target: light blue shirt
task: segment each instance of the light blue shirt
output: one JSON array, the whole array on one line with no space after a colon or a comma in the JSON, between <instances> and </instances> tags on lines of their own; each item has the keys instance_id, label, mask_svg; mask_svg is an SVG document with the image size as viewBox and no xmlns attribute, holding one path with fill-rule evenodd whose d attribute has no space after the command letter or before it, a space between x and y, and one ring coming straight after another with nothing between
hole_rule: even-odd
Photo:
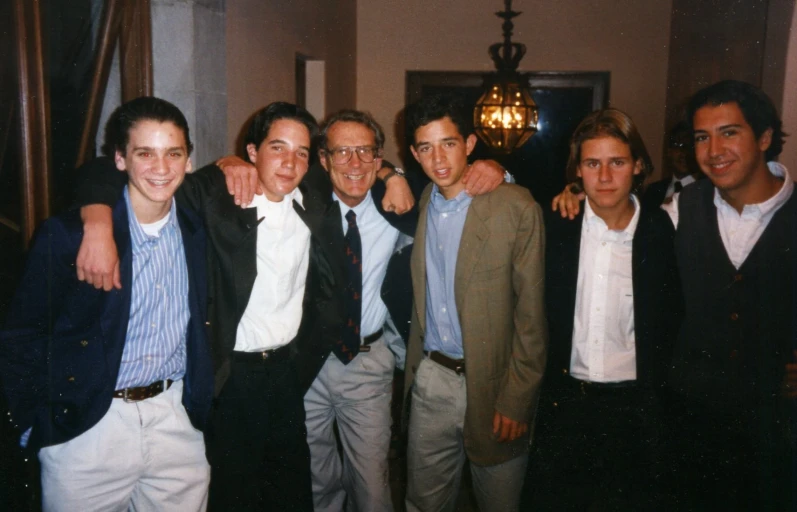
<instances>
[{"instance_id":1,"label":"light blue shirt","mask_svg":"<svg viewBox=\"0 0 797 512\"><path fill-rule=\"evenodd\" d=\"M381 297L381 289L386 273L388 264L395 248L399 235L399 231L387 222L374 205L370 190L361 203L351 208L344 203L333 193L333 199L339 202L343 230L344 234L348 231L348 222L344 216L352 209L356 215L356 222L360 233L362 248L362 282L363 286L361 320L361 333L363 337L367 336L383 328L388 316L387 308Z\"/></svg>"},{"instance_id":2,"label":"light blue shirt","mask_svg":"<svg viewBox=\"0 0 797 512\"><path fill-rule=\"evenodd\" d=\"M457 258L464 225L472 198L463 191L451 200L446 200L434 184L427 212L427 224L425 253L426 261L426 329L424 347L426 351L439 351L455 359L463 358L462 337L459 319L455 301L454 286Z\"/></svg>"},{"instance_id":3,"label":"light blue shirt","mask_svg":"<svg viewBox=\"0 0 797 512\"><path fill-rule=\"evenodd\" d=\"M167 379L178 380L184 375L186 362L186 331L190 315L188 303L188 273L181 231L177 220L175 204L173 200L166 222L156 236L148 236L134 215L127 187L123 191L127 207L132 250L132 283L124 285L131 286L131 304L127 333L116 389L149 385L154 382Z\"/></svg>"}]
</instances>

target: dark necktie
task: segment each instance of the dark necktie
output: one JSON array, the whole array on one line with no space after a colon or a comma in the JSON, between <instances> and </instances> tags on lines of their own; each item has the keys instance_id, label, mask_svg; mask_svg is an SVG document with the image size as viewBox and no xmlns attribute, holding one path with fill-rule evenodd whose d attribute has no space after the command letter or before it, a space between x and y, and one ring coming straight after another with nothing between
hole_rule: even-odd
<instances>
[{"instance_id":1,"label":"dark necktie","mask_svg":"<svg viewBox=\"0 0 797 512\"><path fill-rule=\"evenodd\" d=\"M361 340L360 328L362 304L362 248L360 235L356 220L356 215L352 209L344 216L348 222L348 228L345 238L345 244L347 272L347 280L345 290L345 308L346 320L342 330L341 337L334 349L335 354L344 364L348 364L358 353Z\"/></svg>"},{"instance_id":2,"label":"dark necktie","mask_svg":"<svg viewBox=\"0 0 797 512\"><path fill-rule=\"evenodd\" d=\"M676 181L674 184L674 193L679 193L682 191L683 187L682 183L680 181Z\"/></svg>"}]
</instances>

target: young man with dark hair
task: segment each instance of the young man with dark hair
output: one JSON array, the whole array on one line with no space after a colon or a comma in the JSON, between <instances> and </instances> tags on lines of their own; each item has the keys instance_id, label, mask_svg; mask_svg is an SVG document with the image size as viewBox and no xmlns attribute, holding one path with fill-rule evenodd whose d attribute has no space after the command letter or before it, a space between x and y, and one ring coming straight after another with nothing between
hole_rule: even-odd
<instances>
[{"instance_id":1,"label":"young man with dark hair","mask_svg":"<svg viewBox=\"0 0 797 512\"><path fill-rule=\"evenodd\" d=\"M541 210L526 189L505 183L488 194L472 198L466 194L463 180L476 139L462 103L451 96L429 96L407 108L407 128L413 136L411 152L432 182L421 196L418 228L411 263L414 298L408 354L407 383L413 383L409 426L407 510L414 511L454 510L464 461L469 459L477 501L481 511L516 511L524 478L530 437L545 361L547 334L543 300L544 278L544 235Z\"/></svg>"},{"instance_id":2,"label":"young man with dark hair","mask_svg":"<svg viewBox=\"0 0 797 512\"><path fill-rule=\"evenodd\" d=\"M185 511L206 509L209 473L202 433L211 405L213 385L212 363L206 335L205 232L200 219L189 210L175 204L173 196L191 167L189 156L192 148L185 118L176 106L158 98L144 97L129 101L114 111L106 126L104 150L107 164L127 175L128 184L113 202L113 240L121 253L121 290L105 292L77 280L73 265L84 233L77 211L50 218L41 226L32 246L23 278L0 336L0 372L12 412L12 421L23 431L22 444L40 453L44 511L147 509Z\"/></svg>"},{"instance_id":3,"label":"young man with dark hair","mask_svg":"<svg viewBox=\"0 0 797 512\"><path fill-rule=\"evenodd\" d=\"M417 220L417 208L399 216L391 208L391 202L381 200L388 182L401 184L405 178L393 180L382 165L381 157L385 138L383 130L369 113L346 108L329 116L323 124L318 139L318 148L321 165L312 167L304 182L335 219L336 226L328 231L333 241L329 247L338 257L333 268L345 287L341 294L343 309L322 308L318 314L328 315L326 332L334 338L305 345L304 374L308 378L305 404L312 468L315 511L389 511L393 509L388 478L388 454L392 421L390 405L394 367L404 367L405 341L408 335L411 300L409 258ZM473 170L471 183L480 183L488 191L499 184L504 171L493 163L482 163L481 168ZM225 172L234 175L240 171L225 167ZM411 175L406 178L411 185L417 184ZM336 330L331 316L338 314ZM234 167L241 167L231 159L226 159ZM419 186L413 186L413 193L419 193Z\"/></svg>"},{"instance_id":4,"label":"young man with dark hair","mask_svg":"<svg viewBox=\"0 0 797 512\"><path fill-rule=\"evenodd\" d=\"M529 506L535 510L650 510L656 503L656 472L660 445L664 384L683 308L673 247L674 229L666 214L658 206L642 203L632 191L654 170L640 133L629 116L615 108L590 113L577 127L571 138L568 175L581 178L587 197L583 212L572 222L551 211L546 216L546 306L550 337L547 368L540 401L534 446L530 457Z\"/></svg>"},{"instance_id":5,"label":"young man with dark hair","mask_svg":"<svg viewBox=\"0 0 797 512\"><path fill-rule=\"evenodd\" d=\"M339 219L329 216L309 192L297 188L308 169L312 141L318 126L307 110L292 104L277 101L257 112L245 137L245 151L256 169L261 194L255 196L248 208L238 207L226 188L224 175L212 164L186 177L184 185L176 192L176 202L192 206L204 219L208 232L209 331L213 355L216 394L206 438L211 466L210 508L214 510L312 510L309 453L305 437L303 398L304 390L297 369L305 366L305 351L300 348L301 343L320 343L330 337L327 323L319 321L319 314L330 315L338 324L339 299L329 251L332 228ZM101 205L86 206L87 232L107 229L108 218ZM117 189L110 187L110 194L103 195L102 190L83 190L80 194L86 204L111 201ZM99 169L91 182L109 181L108 170Z\"/></svg>"},{"instance_id":6,"label":"young man with dark hair","mask_svg":"<svg viewBox=\"0 0 797 512\"><path fill-rule=\"evenodd\" d=\"M678 336L668 382L674 393L674 425L668 442L674 481L671 492L678 499L678 506L686 509L761 510L791 510L797 502L797 481L794 477L794 415L797 384L794 260L797 205L793 181L784 167L773 160L781 153L785 134L772 101L756 86L728 79L698 91L689 102L687 115L694 138L695 159L707 178L687 187L668 205L663 206L676 226L675 249L685 302L685 318ZM578 205L566 193L554 199L564 215L576 215ZM690 219L680 224L679 217Z\"/></svg>"},{"instance_id":7,"label":"young man with dark hair","mask_svg":"<svg viewBox=\"0 0 797 512\"><path fill-rule=\"evenodd\" d=\"M694 136L695 158L708 179L686 188L672 205L671 216L677 225L676 250L686 304L686 315L675 350L669 382L677 397L677 425L673 433L674 453L680 456L676 489L684 507L712 507L728 510L793 510L797 493L793 469L794 444L795 365L794 269L797 204L793 182L783 166L773 161L782 150L784 134L774 104L761 90L747 83L729 80L715 84L696 93L688 104L688 117ZM679 216L690 219L688 223L678 223Z\"/></svg>"}]
</instances>

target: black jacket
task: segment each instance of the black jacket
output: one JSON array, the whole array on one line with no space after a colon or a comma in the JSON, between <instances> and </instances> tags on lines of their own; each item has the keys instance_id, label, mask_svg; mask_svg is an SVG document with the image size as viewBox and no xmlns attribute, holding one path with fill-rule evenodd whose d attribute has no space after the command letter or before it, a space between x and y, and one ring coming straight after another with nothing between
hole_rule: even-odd
<instances>
[{"instance_id":1,"label":"black jacket","mask_svg":"<svg viewBox=\"0 0 797 512\"><path fill-rule=\"evenodd\" d=\"M636 351L637 382L662 390L683 311L683 302L674 253L674 228L666 213L658 208L648 208L643 204L632 244L632 270ZM545 380L543 386L543 398L555 399L556 391L569 376L576 299L583 208L574 221L562 218L558 213L546 212L546 303L550 342Z\"/></svg>"},{"instance_id":2,"label":"black jacket","mask_svg":"<svg viewBox=\"0 0 797 512\"><path fill-rule=\"evenodd\" d=\"M223 174L215 165L209 165L187 176L175 195L177 202L193 209L204 219L209 242L207 251L208 291L208 327L215 373L215 393L219 393L229 374L231 354L235 345L237 327L248 303L256 275L256 237L258 221L255 208L241 209L228 193ZM331 205L324 203L314 191L302 186L304 209L294 202L294 209L311 231L310 267L304 298L305 309L296 342L292 344L294 358L302 382L306 381L314 365L313 346L331 346L339 334L342 315L343 236L339 213ZM119 198L128 175L118 172L110 158L99 158L84 167L79 173L76 200L78 205L97 203L111 205Z\"/></svg>"}]
</instances>

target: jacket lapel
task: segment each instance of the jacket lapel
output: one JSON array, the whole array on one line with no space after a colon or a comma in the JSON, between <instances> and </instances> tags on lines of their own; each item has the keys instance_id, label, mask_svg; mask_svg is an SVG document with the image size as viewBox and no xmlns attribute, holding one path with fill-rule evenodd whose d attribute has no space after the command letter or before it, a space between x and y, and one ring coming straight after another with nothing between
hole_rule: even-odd
<instances>
[{"instance_id":1,"label":"jacket lapel","mask_svg":"<svg viewBox=\"0 0 797 512\"><path fill-rule=\"evenodd\" d=\"M430 184L424 192L419 203L419 215L418 224L416 229L412 255L411 258L411 272L413 288L413 293L416 312L420 325L420 332L425 332L425 294L426 290L425 259L427 211L432 188Z\"/></svg>"},{"instance_id":2,"label":"jacket lapel","mask_svg":"<svg viewBox=\"0 0 797 512\"><path fill-rule=\"evenodd\" d=\"M115 288L108 292L103 315L100 323L104 338L110 344L106 353L108 357L107 363L109 369L115 369L115 374L111 376L115 383L118 373L128 326L132 289L132 248L131 244L127 209L125 200L122 196L115 206L113 212L113 221L114 239L120 259L120 277L122 285L121 290Z\"/></svg>"},{"instance_id":3,"label":"jacket lapel","mask_svg":"<svg viewBox=\"0 0 797 512\"><path fill-rule=\"evenodd\" d=\"M491 232L486 223L490 216L491 211L488 196L476 196L472 201L467 213L457 257L457 263L455 273L455 299L458 310L462 314L464 301L473 272L482 255L484 248Z\"/></svg>"}]
</instances>

